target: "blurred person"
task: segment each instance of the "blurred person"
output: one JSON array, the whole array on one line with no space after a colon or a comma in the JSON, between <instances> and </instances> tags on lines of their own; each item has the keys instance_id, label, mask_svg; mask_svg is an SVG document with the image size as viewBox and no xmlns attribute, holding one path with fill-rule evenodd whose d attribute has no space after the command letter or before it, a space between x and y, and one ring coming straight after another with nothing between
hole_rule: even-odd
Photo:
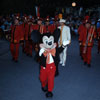
<instances>
[{"instance_id":1,"label":"blurred person","mask_svg":"<svg viewBox=\"0 0 100 100\"><path fill-rule=\"evenodd\" d=\"M60 37L58 42L58 46L61 47L62 46L64 41L65 41L69 42L67 43L70 44L71 40L70 28L69 27L65 25L66 20L62 19L60 19L59 24L60 22L60 26L57 28L59 28L61 32L60 33ZM62 64L62 66L65 66L67 54L67 46L66 46L63 51L60 55L60 64Z\"/></svg>"},{"instance_id":2,"label":"blurred person","mask_svg":"<svg viewBox=\"0 0 100 100\"><path fill-rule=\"evenodd\" d=\"M11 37L10 48L12 56L12 60L15 60L13 61L18 62L19 48L20 42L23 41L23 37L22 34L23 36L23 31L22 27L19 23L19 16L16 16L14 20L14 25L11 26Z\"/></svg>"},{"instance_id":3,"label":"blurred person","mask_svg":"<svg viewBox=\"0 0 100 100\"><path fill-rule=\"evenodd\" d=\"M91 67L91 53L93 45L93 41L95 37L96 39L96 34L95 25L91 24L90 18L91 17L87 16L85 18L85 27L82 32L83 32L80 39L81 42L83 47L82 54L83 59L84 63L84 65L88 65L88 67Z\"/></svg>"}]
</instances>

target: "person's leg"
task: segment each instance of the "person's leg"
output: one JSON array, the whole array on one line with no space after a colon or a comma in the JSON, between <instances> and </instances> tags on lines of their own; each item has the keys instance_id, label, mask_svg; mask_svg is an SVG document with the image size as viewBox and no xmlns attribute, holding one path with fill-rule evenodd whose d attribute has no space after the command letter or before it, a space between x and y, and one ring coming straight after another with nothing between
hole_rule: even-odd
<instances>
[{"instance_id":1,"label":"person's leg","mask_svg":"<svg viewBox=\"0 0 100 100\"><path fill-rule=\"evenodd\" d=\"M27 47L26 52L26 53L29 57L30 49L30 43L28 39L27 44L26 49Z\"/></svg>"},{"instance_id":2,"label":"person's leg","mask_svg":"<svg viewBox=\"0 0 100 100\"><path fill-rule=\"evenodd\" d=\"M19 51L19 43L15 44L15 61L18 61Z\"/></svg>"},{"instance_id":3,"label":"person's leg","mask_svg":"<svg viewBox=\"0 0 100 100\"><path fill-rule=\"evenodd\" d=\"M87 62L89 68L91 65L91 55L92 47L88 47L87 52Z\"/></svg>"},{"instance_id":4,"label":"person's leg","mask_svg":"<svg viewBox=\"0 0 100 100\"><path fill-rule=\"evenodd\" d=\"M52 92L52 91L54 87L54 80L55 76L56 68L55 64L53 64L49 66L48 73L49 71L48 76L48 91L51 92Z\"/></svg>"},{"instance_id":5,"label":"person's leg","mask_svg":"<svg viewBox=\"0 0 100 100\"><path fill-rule=\"evenodd\" d=\"M54 85L54 81L56 69L56 67L54 63L52 64L47 65L48 78L48 92L46 93L46 97L52 97L53 95L52 90L53 92Z\"/></svg>"},{"instance_id":6,"label":"person's leg","mask_svg":"<svg viewBox=\"0 0 100 100\"><path fill-rule=\"evenodd\" d=\"M60 54L60 64L64 63L63 62L63 50Z\"/></svg>"},{"instance_id":7,"label":"person's leg","mask_svg":"<svg viewBox=\"0 0 100 100\"><path fill-rule=\"evenodd\" d=\"M83 47L83 51L82 55L84 63L85 66L87 63L87 48L88 48L87 46L85 53L84 50L85 47Z\"/></svg>"},{"instance_id":8,"label":"person's leg","mask_svg":"<svg viewBox=\"0 0 100 100\"><path fill-rule=\"evenodd\" d=\"M59 62L56 62L55 65L56 65L56 69L55 76L58 76L59 74L59 67L58 69L59 65Z\"/></svg>"},{"instance_id":9,"label":"person's leg","mask_svg":"<svg viewBox=\"0 0 100 100\"><path fill-rule=\"evenodd\" d=\"M82 45L80 45L80 50L79 48L80 52L80 56L82 56Z\"/></svg>"},{"instance_id":10,"label":"person's leg","mask_svg":"<svg viewBox=\"0 0 100 100\"><path fill-rule=\"evenodd\" d=\"M40 79L42 87L42 89L46 87L47 85L47 69L45 67L41 66L40 75Z\"/></svg>"},{"instance_id":11,"label":"person's leg","mask_svg":"<svg viewBox=\"0 0 100 100\"><path fill-rule=\"evenodd\" d=\"M68 47L64 48L63 53L63 61L62 66L65 66L66 62L67 54L67 48Z\"/></svg>"},{"instance_id":12,"label":"person's leg","mask_svg":"<svg viewBox=\"0 0 100 100\"><path fill-rule=\"evenodd\" d=\"M23 41L22 48L22 52L25 53L25 43Z\"/></svg>"},{"instance_id":13,"label":"person's leg","mask_svg":"<svg viewBox=\"0 0 100 100\"><path fill-rule=\"evenodd\" d=\"M28 49L27 51L28 45L28 40L25 40L25 51L26 55L27 53Z\"/></svg>"},{"instance_id":14,"label":"person's leg","mask_svg":"<svg viewBox=\"0 0 100 100\"><path fill-rule=\"evenodd\" d=\"M100 53L100 40L98 40L98 53Z\"/></svg>"},{"instance_id":15,"label":"person's leg","mask_svg":"<svg viewBox=\"0 0 100 100\"><path fill-rule=\"evenodd\" d=\"M82 57L83 50L83 46L81 44L81 52L80 50L82 61L83 59L83 55Z\"/></svg>"}]
</instances>

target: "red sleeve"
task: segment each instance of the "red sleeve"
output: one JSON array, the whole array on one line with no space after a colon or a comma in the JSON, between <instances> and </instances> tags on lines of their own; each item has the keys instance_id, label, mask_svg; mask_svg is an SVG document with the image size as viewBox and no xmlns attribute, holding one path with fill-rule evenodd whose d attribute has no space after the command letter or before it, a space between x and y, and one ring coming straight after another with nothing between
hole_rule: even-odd
<instances>
[{"instance_id":1,"label":"red sleeve","mask_svg":"<svg viewBox=\"0 0 100 100\"><path fill-rule=\"evenodd\" d=\"M50 26L51 32L52 33L53 33L55 29L55 25L54 24Z\"/></svg>"},{"instance_id":2,"label":"red sleeve","mask_svg":"<svg viewBox=\"0 0 100 100\"><path fill-rule=\"evenodd\" d=\"M30 29L30 35L31 33L34 29L34 25L32 23Z\"/></svg>"},{"instance_id":3,"label":"red sleeve","mask_svg":"<svg viewBox=\"0 0 100 100\"><path fill-rule=\"evenodd\" d=\"M43 33L47 33L46 28L46 26L43 26Z\"/></svg>"}]
</instances>

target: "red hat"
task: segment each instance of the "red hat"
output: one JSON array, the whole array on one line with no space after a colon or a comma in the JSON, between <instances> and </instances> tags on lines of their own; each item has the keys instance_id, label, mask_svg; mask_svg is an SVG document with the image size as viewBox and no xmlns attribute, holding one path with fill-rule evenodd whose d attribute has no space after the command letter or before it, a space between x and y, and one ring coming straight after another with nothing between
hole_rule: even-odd
<instances>
[{"instance_id":1,"label":"red hat","mask_svg":"<svg viewBox=\"0 0 100 100\"><path fill-rule=\"evenodd\" d=\"M55 21L59 21L59 18L57 14L55 17Z\"/></svg>"},{"instance_id":2,"label":"red hat","mask_svg":"<svg viewBox=\"0 0 100 100\"><path fill-rule=\"evenodd\" d=\"M83 23L91 23L90 18L90 16L85 16Z\"/></svg>"},{"instance_id":3,"label":"red hat","mask_svg":"<svg viewBox=\"0 0 100 100\"><path fill-rule=\"evenodd\" d=\"M90 19L90 16L85 16L84 19Z\"/></svg>"},{"instance_id":4,"label":"red hat","mask_svg":"<svg viewBox=\"0 0 100 100\"><path fill-rule=\"evenodd\" d=\"M45 20L46 21L50 21L49 16L47 16Z\"/></svg>"},{"instance_id":5,"label":"red hat","mask_svg":"<svg viewBox=\"0 0 100 100\"><path fill-rule=\"evenodd\" d=\"M27 21L28 17L25 13L23 17L25 21L26 19Z\"/></svg>"},{"instance_id":6,"label":"red hat","mask_svg":"<svg viewBox=\"0 0 100 100\"><path fill-rule=\"evenodd\" d=\"M20 16L18 14L17 16L16 14L15 19L20 20Z\"/></svg>"}]
</instances>

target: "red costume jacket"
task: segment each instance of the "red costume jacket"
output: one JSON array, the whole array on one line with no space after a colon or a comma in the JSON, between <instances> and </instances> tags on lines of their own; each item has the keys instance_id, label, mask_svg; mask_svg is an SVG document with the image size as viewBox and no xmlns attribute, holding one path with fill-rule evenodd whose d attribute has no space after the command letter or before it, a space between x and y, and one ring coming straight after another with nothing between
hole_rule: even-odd
<instances>
[{"instance_id":1,"label":"red costume jacket","mask_svg":"<svg viewBox=\"0 0 100 100\"><path fill-rule=\"evenodd\" d=\"M40 25L36 24L36 26L35 24L33 30L38 30L41 34L46 33L46 27L44 25Z\"/></svg>"},{"instance_id":2,"label":"red costume jacket","mask_svg":"<svg viewBox=\"0 0 100 100\"><path fill-rule=\"evenodd\" d=\"M23 26L24 38L26 40L28 40L29 37L31 37L31 33L34 28L34 25L32 24L25 23L27 24L23 24Z\"/></svg>"},{"instance_id":3,"label":"red costume jacket","mask_svg":"<svg viewBox=\"0 0 100 100\"><path fill-rule=\"evenodd\" d=\"M24 38L23 29L22 25L12 25L11 28L11 42L15 43L19 43L21 41L19 40L24 40L23 36Z\"/></svg>"},{"instance_id":4,"label":"red costume jacket","mask_svg":"<svg viewBox=\"0 0 100 100\"><path fill-rule=\"evenodd\" d=\"M82 39L81 40L83 33L83 31L85 27L83 24L81 24L78 29L79 39L80 43Z\"/></svg>"},{"instance_id":5,"label":"red costume jacket","mask_svg":"<svg viewBox=\"0 0 100 100\"><path fill-rule=\"evenodd\" d=\"M86 27L83 28L81 35L82 34L81 36L80 34L80 41L81 41L83 46L87 46L85 45L89 46L93 46L93 39L96 38L96 32L94 27L92 25L88 31Z\"/></svg>"}]
</instances>

